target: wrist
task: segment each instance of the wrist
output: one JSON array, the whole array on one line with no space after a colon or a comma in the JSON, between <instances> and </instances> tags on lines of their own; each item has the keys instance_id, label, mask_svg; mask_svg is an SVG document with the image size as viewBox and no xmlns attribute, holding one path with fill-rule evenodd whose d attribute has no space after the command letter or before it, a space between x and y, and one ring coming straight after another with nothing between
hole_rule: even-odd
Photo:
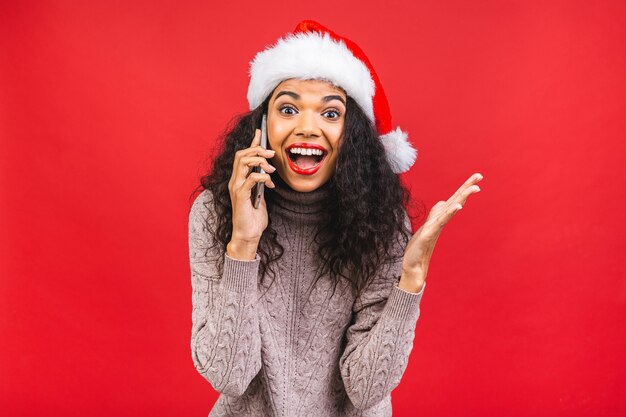
<instances>
[{"instance_id":1,"label":"wrist","mask_svg":"<svg viewBox=\"0 0 626 417\"><path fill-rule=\"evenodd\" d=\"M258 242L254 242L232 239L227 245L226 251L229 257L240 260L255 260L258 246Z\"/></svg>"},{"instance_id":2,"label":"wrist","mask_svg":"<svg viewBox=\"0 0 626 417\"><path fill-rule=\"evenodd\" d=\"M407 271L403 270L398 285L399 288L409 292L415 293L419 293L421 290L425 281L426 274L420 271Z\"/></svg>"}]
</instances>

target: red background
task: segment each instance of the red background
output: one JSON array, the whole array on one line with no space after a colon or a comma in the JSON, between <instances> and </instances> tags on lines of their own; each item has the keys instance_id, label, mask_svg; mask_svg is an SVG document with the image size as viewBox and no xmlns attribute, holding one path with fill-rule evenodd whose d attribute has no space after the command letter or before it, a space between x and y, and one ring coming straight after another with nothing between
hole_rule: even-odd
<instances>
[{"instance_id":1,"label":"red background","mask_svg":"<svg viewBox=\"0 0 626 417\"><path fill-rule=\"evenodd\" d=\"M356 41L369 56L384 84L396 124L407 130L420 155L415 167L403 177L415 198L430 206L454 192L474 171L484 174L481 189L443 230L433 257L409 366L393 395L394 416L514 415L519 416L613 416L626 414L626 287L624 263L626 11L623 1L513 1L349 2L84 2L3 2L0 11L0 413L5 416L207 415L218 395L193 367L190 351L191 291L187 246L189 196L205 166L211 143L233 115L247 110L248 63L255 53L309 17Z\"/></svg>"}]
</instances>

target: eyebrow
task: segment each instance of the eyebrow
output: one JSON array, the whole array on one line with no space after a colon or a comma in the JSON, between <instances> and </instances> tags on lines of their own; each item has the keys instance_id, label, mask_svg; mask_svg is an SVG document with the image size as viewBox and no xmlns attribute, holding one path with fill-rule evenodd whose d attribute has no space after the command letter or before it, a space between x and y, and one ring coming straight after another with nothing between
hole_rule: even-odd
<instances>
[{"instance_id":1,"label":"eyebrow","mask_svg":"<svg viewBox=\"0 0 626 417\"><path fill-rule=\"evenodd\" d=\"M296 93L291 91L288 91L284 90L279 92L276 96L275 100L279 98L279 97L283 95L287 95L292 97L297 100L298 100L302 97ZM334 99L336 99L342 102L345 107L346 103L342 96L336 95L329 95L322 98L322 102L328 102Z\"/></svg>"}]
</instances>

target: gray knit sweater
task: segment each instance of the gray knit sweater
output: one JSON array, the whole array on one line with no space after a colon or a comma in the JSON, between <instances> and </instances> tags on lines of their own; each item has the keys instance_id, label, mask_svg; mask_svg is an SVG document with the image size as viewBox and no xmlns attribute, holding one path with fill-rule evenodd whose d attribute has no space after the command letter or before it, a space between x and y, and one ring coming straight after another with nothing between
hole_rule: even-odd
<instances>
[{"instance_id":1,"label":"gray knit sweater","mask_svg":"<svg viewBox=\"0 0 626 417\"><path fill-rule=\"evenodd\" d=\"M406 367L413 343L415 327L420 313L419 305L425 286L417 293L406 292L397 286L401 271L402 260L387 263L382 271L360 297L354 298L347 283L340 282L333 296L330 278L321 279L313 286L315 268L318 264L313 238L321 200L329 196L325 187L303 194L276 182L278 188L266 190L274 194L275 203L268 213L284 250L275 281L270 287L271 275L261 284L259 278L260 257L250 261L233 259L223 252L224 266L223 275L218 274L210 248L212 239L205 226L212 206L210 191L205 190L196 198L189 215L189 249L192 289L192 317L191 352L195 369L221 394L208 416L279 416L284 417L391 416L391 392L399 383ZM396 248L401 255L405 248Z\"/></svg>"}]
</instances>

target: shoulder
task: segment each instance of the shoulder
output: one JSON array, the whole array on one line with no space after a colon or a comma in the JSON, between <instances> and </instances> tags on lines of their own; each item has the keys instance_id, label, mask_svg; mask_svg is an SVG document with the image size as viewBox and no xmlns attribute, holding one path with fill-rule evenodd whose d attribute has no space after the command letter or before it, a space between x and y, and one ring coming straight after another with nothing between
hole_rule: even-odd
<instances>
[{"instance_id":1,"label":"shoulder","mask_svg":"<svg viewBox=\"0 0 626 417\"><path fill-rule=\"evenodd\" d=\"M211 209L210 209L213 203L213 197L212 193L209 189L205 189L200 193L198 194L194 200L190 209L189 216L190 220L200 218L207 219Z\"/></svg>"},{"instance_id":2,"label":"shoulder","mask_svg":"<svg viewBox=\"0 0 626 417\"><path fill-rule=\"evenodd\" d=\"M213 233L216 223L215 212L213 202L213 194L209 189L205 189L197 195L190 209L188 217L188 226L190 235L201 235L206 236Z\"/></svg>"},{"instance_id":3,"label":"shoulder","mask_svg":"<svg viewBox=\"0 0 626 417\"><path fill-rule=\"evenodd\" d=\"M195 252L197 248L201 248L200 253L204 253L205 248L215 244L215 238L214 234L216 226L215 216L214 215L212 192L206 188L195 198L190 210L188 220L188 228L190 251Z\"/></svg>"}]
</instances>

